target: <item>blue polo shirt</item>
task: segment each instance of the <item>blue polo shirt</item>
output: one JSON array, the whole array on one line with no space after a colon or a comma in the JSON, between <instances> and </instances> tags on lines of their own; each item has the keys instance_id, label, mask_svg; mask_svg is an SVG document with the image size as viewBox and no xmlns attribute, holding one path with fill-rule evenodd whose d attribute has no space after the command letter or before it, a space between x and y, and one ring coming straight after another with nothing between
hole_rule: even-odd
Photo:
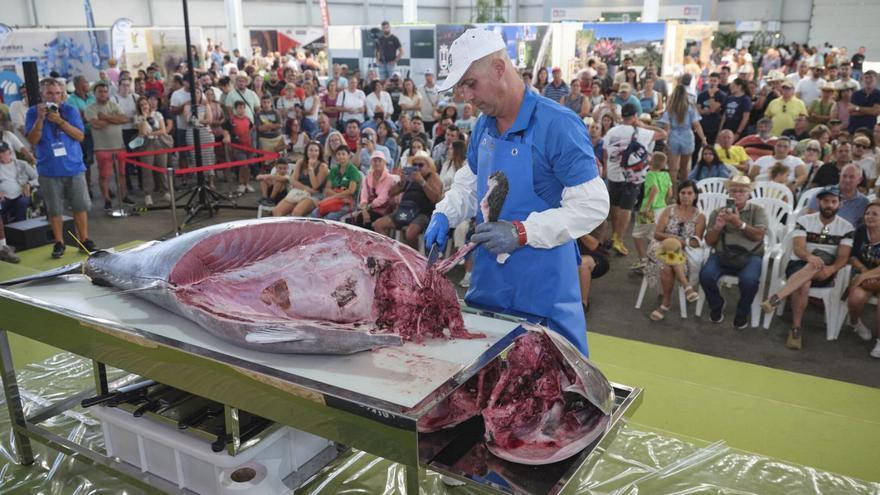
<instances>
[{"instance_id":1,"label":"blue polo shirt","mask_svg":"<svg viewBox=\"0 0 880 495\"><path fill-rule=\"evenodd\" d=\"M57 125L46 119L43 124L42 136L36 147L37 170L40 176L55 177L75 176L85 171L80 143L72 138ZM70 124L81 130L85 129L78 109L68 104L60 104L59 109L61 117ZM26 115L25 134L29 133L34 126L37 118L37 110L35 106L28 109ZM56 156L52 146L57 143L62 144L66 152L65 156Z\"/></svg>"},{"instance_id":2,"label":"blue polo shirt","mask_svg":"<svg viewBox=\"0 0 880 495\"><path fill-rule=\"evenodd\" d=\"M594 153L586 127L581 118L569 109L531 91L525 90L523 101L513 125L502 135L498 134L496 118L483 114L475 124L468 148L468 163L473 172L477 175L478 149L484 134L497 138L514 141L519 141L513 134L525 132L532 134L533 179L535 192L553 208L560 207L562 191L565 187L574 187L599 176Z\"/></svg>"}]
</instances>

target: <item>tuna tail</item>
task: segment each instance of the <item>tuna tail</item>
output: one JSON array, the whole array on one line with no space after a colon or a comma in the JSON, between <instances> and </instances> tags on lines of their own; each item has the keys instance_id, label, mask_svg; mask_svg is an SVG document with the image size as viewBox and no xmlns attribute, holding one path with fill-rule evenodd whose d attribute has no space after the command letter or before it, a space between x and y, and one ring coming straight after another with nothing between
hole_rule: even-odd
<instances>
[{"instance_id":1,"label":"tuna tail","mask_svg":"<svg viewBox=\"0 0 880 495\"><path fill-rule=\"evenodd\" d=\"M83 266L83 262L78 262L67 265L47 271L21 277L11 279L0 282L0 287L7 287L28 282L46 280L65 275L82 273Z\"/></svg>"}]
</instances>

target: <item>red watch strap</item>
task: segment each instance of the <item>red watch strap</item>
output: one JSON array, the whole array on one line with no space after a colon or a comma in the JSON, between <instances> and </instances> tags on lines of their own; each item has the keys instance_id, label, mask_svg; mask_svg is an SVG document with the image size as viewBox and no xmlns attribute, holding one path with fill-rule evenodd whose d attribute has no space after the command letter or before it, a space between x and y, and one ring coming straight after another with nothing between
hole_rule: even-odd
<instances>
[{"instance_id":1,"label":"red watch strap","mask_svg":"<svg viewBox=\"0 0 880 495\"><path fill-rule=\"evenodd\" d=\"M526 231L522 222L518 221L513 221L512 223L516 230L519 240L519 245L524 247L527 243L527 236Z\"/></svg>"}]
</instances>

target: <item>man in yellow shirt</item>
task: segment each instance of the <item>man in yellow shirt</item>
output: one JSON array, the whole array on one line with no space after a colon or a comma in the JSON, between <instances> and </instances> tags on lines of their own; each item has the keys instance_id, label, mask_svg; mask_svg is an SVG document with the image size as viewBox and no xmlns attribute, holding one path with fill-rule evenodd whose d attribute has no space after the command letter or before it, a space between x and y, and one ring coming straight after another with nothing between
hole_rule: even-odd
<instances>
[{"instance_id":1,"label":"man in yellow shirt","mask_svg":"<svg viewBox=\"0 0 880 495\"><path fill-rule=\"evenodd\" d=\"M781 136L783 131L794 127L796 118L800 115L806 116L807 112L805 104L795 96L794 85L789 79L782 83L782 96L773 100L769 103L764 115L772 120L772 128L771 133L775 136Z\"/></svg>"},{"instance_id":2,"label":"man in yellow shirt","mask_svg":"<svg viewBox=\"0 0 880 495\"><path fill-rule=\"evenodd\" d=\"M734 145L734 134L730 129L724 129L718 135L717 142L715 146L715 150L720 160L734 172L734 175L745 174L748 172L751 161L743 146Z\"/></svg>"}]
</instances>

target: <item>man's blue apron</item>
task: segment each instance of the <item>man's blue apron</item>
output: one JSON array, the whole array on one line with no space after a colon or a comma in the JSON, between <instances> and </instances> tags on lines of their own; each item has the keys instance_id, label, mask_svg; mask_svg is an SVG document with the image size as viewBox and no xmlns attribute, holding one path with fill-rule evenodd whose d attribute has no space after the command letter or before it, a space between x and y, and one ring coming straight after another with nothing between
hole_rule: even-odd
<instances>
[{"instance_id":1,"label":"man's blue apron","mask_svg":"<svg viewBox=\"0 0 880 495\"><path fill-rule=\"evenodd\" d=\"M580 292L577 260L579 256L575 239L553 249L541 249L525 246L514 251L504 264L498 264L496 256L480 245L475 251L475 260L470 287L464 299L472 306L520 316L535 322L546 318L549 327L567 337L584 355L588 356L585 321ZM496 171L504 171L509 183L509 192L499 218L508 221L524 221L530 213L543 211L552 207L534 191L532 153L532 133L527 129L525 133L516 133L511 136L512 141L493 138L485 131L479 144L477 170L477 197L480 201L487 193L489 177ZM478 208L477 223L483 223L482 213Z\"/></svg>"}]
</instances>

